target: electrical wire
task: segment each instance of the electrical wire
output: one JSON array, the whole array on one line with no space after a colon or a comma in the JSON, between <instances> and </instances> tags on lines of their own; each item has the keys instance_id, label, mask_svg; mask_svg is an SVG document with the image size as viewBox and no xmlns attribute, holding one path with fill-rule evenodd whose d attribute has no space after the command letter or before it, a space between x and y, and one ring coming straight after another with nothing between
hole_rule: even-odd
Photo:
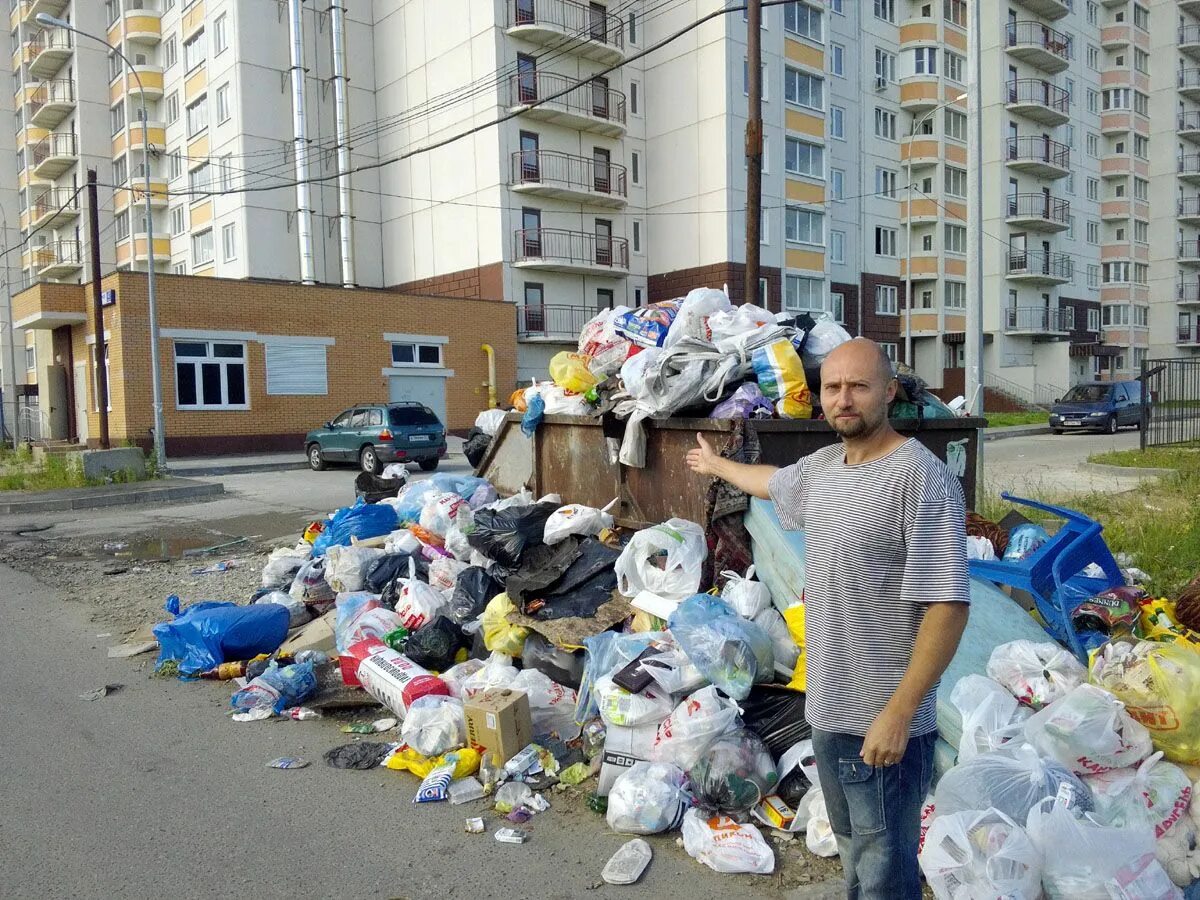
<instances>
[{"instance_id":1,"label":"electrical wire","mask_svg":"<svg viewBox=\"0 0 1200 900\"><path fill-rule=\"evenodd\" d=\"M72 194L45 222L33 229L17 244L0 252L0 259L6 257L11 253L28 245L33 237L48 226L50 222L69 207L87 187L86 183L73 190Z\"/></svg>"}]
</instances>

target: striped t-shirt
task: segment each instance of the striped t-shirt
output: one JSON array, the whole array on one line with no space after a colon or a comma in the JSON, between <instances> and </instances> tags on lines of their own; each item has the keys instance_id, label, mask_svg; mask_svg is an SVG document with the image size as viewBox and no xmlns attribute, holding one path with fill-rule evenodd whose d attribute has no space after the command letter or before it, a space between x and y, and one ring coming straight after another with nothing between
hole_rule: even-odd
<instances>
[{"instance_id":1,"label":"striped t-shirt","mask_svg":"<svg viewBox=\"0 0 1200 900\"><path fill-rule=\"evenodd\" d=\"M820 450L773 474L768 490L784 529L805 531L807 687L806 716L814 728L863 736L892 696L907 669L927 602L970 601L966 554L964 498L958 481L929 450L912 438L886 456L861 465L847 465L841 443ZM936 685L924 699L913 719L909 735L916 737L936 730Z\"/></svg>"}]
</instances>

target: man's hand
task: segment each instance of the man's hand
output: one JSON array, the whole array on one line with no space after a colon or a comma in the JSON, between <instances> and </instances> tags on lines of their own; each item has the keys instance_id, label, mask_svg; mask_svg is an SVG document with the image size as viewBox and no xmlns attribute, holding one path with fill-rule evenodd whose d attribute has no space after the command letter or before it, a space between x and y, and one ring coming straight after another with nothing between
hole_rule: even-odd
<instances>
[{"instance_id":1,"label":"man's hand","mask_svg":"<svg viewBox=\"0 0 1200 900\"><path fill-rule=\"evenodd\" d=\"M911 717L888 706L875 718L864 739L861 757L868 764L874 766L889 766L897 764L904 756L909 738Z\"/></svg>"},{"instance_id":2,"label":"man's hand","mask_svg":"<svg viewBox=\"0 0 1200 900\"><path fill-rule=\"evenodd\" d=\"M718 467L721 457L701 433L697 432L696 436L698 447L689 451L686 456L686 463L691 470L698 475L716 477L718 476Z\"/></svg>"}]
</instances>

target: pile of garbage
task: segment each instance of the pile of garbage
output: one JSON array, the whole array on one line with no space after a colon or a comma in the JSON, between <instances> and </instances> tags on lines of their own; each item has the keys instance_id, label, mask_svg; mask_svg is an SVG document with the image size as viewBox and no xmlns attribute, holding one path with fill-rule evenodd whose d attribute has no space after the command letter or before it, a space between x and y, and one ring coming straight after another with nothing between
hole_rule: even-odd
<instances>
[{"instance_id":1,"label":"pile of garbage","mask_svg":"<svg viewBox=\"0 0 1200 900\"><path fill-rule=\"evenodd\" d=\"M851 337L829 314L776 314L754 304L733 305L724 291L699 287L684 297L635 309L621 306L599 312L580 332L577 352L562 351L551 360L548 380L514 392L509 401L512 409L523 414L522 430L531 436L545 414L597 415L609 412L627 421L618 459L624 466L645 467L645 420L681 416L727 419L806 419L820 417L820 366L827 354ZM941 402L915 374L905 370L900 377L901 390L889 414L895 418L951 418L956 414ZM489 413L470 431L464 451L472 465L478 465L502 420Z\"/></svg>"},{"instance_id":2,"label":"pile of garbage","mask_svg":"<svg viewBox=\"0 0 1200 900\"><path fill-rule=\"evenodd\" d=\"M328 751L326 763L341 768L390 768L415 775L413 802L485 802L497 817L496 840L520 842L531 836L521 825L549 807L544 791L558 783L584 786L614 831L637 836L680 829L687 852L717 871L769 873L775 868L775 853L754 822L787 832L808 828L811 846L827 855L836 851L816 785L804 704L803 607L780 606L752 571L720 573L719 588L701 581L708 548L702 527L679 518L633 533L616 527L609 512L525 493L502 499L482 477L442 473L413 484L399 477L389 497L386 476L359 485L360 501L310 525L296 545L275 549L263 569L262 588L248 604L168 601L172 620L157 625L161 665L185 678L237 679L230 710L235 721L317 717L315 707L325 691L361 690L387 709L387 717L360 729L371 737ZM623 847L605 877L635 881L649 858L649 846L639 840ZM467 819L467 831L483 830L482 816ZM304 762L286 757L271 764L289 768ZM664 619L638 608L653 603Z\"/></svg>"}]
</instances>

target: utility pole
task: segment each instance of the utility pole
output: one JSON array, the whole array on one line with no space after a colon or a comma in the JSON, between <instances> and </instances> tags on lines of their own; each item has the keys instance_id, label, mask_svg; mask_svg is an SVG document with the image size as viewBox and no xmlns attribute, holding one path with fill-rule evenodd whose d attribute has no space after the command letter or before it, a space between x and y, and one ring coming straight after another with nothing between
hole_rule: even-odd
<instances>
[{"instance_id":1,"label":"utility pole","mask_svg":"<svg viewBox=\"0 0 1200 900\"><path fill-rule=\"evenodd\" d=\"M965 331L964 394L968 410L974 415L982 415L984 408L983 313L984 308L983 279L983 214L982 81L981 18L984 9L992 8L988 4L976 2L969 5L968 64L969 79L968 92L968 180L969 184L968 217L967 301Z\"/></svg>"},{"instance_id":2,"label":"utility pole","mask_svg":"<svg viewBox=\"0 0 1200 900\"><path fill-rule=\"evenodd\" d=\"M746 259L744 293L744 302L757 304L759 300L760 243L763 134L762 113L761 44L761 0L749 0L747 7L747 24L748 32L747 51L748 117L745 140L747 182L746 217Z\"/></svg>"},{"instance_id":3,"label":"utility pole","mask_svg":"<svg viewBox=\"0 0 1200 900\"><path fill-rule=\"evenodd\" d=\"M109 395L105 353L104 325L101 283L101 272L99 215L97 181L97 172L93 169L87 169L87 187L93 311L95 326L95 346L96 400L98 411L100 432L99 441L101 449L110 449L110 440L108 406Z\"/></svg>"}]
</instances>

